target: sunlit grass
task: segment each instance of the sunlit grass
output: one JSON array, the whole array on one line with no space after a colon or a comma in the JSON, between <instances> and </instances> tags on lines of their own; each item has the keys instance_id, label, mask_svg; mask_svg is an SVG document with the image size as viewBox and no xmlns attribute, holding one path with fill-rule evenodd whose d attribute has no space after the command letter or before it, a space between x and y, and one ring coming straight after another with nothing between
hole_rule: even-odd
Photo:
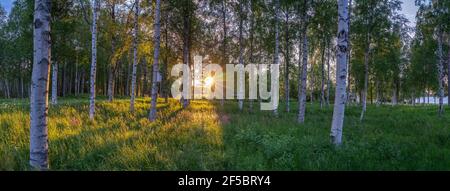
<instances>
[{"instance_id":1,"label":"sunlit grass","mask_svg":"<svg viewBox=\"0 0 450 191\"><path fill-rule=\"evenodd\" d=\"M164 99L158 100L158 119L151 123L147 119L150 99L136 99L135 114L129 113L129 99L118 99L112 103L102 100L97 101L96 116L94 122L88 119L88 99L60 99L58 106L50 106L49 115L49 135L50 165L52 170L450 170L450 114L445 114L444 118L438 118L435 106L418 107L402 106L396 107L386 106L376 107L369 106L366 119L363 123L359 122L360 107L352 106L347 109L344 133L344 145L337 150L329 144L329 130L331 121L332 107L321 108L317 105L308 104L306 123L302 125L297 124L295 106L288 115L281 106L279 117L274 117L271 112L257 111L257 102L253 113L248 112L248 102L244 111L239 111L236 102L228 101L223 108L218 102L200 101L191 101L191 105L186 109L182 109L178 101L169 98L169 103L164 103ZM0 170L28 170L29 140L29 104L27 100L0 100Z\"/></svg>"}]
</instances>

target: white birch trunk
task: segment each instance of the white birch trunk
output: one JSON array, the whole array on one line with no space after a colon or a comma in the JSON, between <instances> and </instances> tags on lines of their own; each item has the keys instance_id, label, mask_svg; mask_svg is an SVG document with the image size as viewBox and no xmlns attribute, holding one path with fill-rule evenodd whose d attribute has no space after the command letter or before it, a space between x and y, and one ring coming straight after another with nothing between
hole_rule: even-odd
<instances>
[{"instance_id":1,"label":"white birch trunk","mask_svg":"<svg viewBox=\"0 0 450 191\"><path fill-rule=\"evenodd\" d=\"M97 16L99 7L99 3L95 0L94 0L93 5L93 17L91 30L92 36L92 52L90 78L90 99L89 116L92 121L94 119L95 109L95 88L96 74L97 54Z\"/></svg>"},{"instance_id":2,"label":"white birch trunk","mask_svg":"<svg viewBox=\"0 0 450 191\"><path fill-rule=\"evenodd\" d=\"M298 105L299 108L298 115L297 119L298 123L304 123L305 119L306 102L307 90L307 74L308 54L308 46L307 27L306 22L304 22L302 32L302 43L301 52L302 50L301 67L300 65L301 70L298 81L300 86L298 92L299 90L299 100Z\"/></svg>"},{"instance_id":3,"label":"white birch trunk","mask_svg":"<svg viewBox=\"0 0 450 191\"><path fill-rule=\"evenodd\" d=\"M131 92L130 107L130 111L133 112L134 112L135 107L133 106L135 105L136 79L137 68L138 60L138 26L139 6L139 0L136 0L135 2L136 4L134 25L133 42L133 62L132 77Z\"/></svg>"},{"instance_id":4,"label":"white birch trunk","mask_svg":"<svg viewBox=\"0 0 450 191\"><path fill-rule=\"evenodd\" d=\"M239 65L242 65L242 68L244 68L244 59L243 54L244 54L243 35L243 14L242 3L240 3L239 7L240 11L239 20ZM245 95L244 90L244 78L245 73L243 72L238 71L238 88L238 95ZM238 102L239 110L242 111L243 109L243 99L238 98Z\"/></svg>"},{"instance_id":5,"label":"white birch trunk","mask_svg":"<svg viewBox=\"0 0 450 191\"><path fill-rule=\"evenodd\" d=\"M58 104L57 103L57 89L58 85L57 87L58 75L58 66L56 62L54 63L53 63L52 80L52 92L51 103L54 105Z\"/></svg>"},{"instance_id":6,"label":"white birch trunk","mask_svg":"<svg viewBox=\"0 0 450 191\"><path fill-rule=\"evenodd\" d=\"M226 64L228 64L227 49L227 35L226 10L226 0L222 0L222 12L223 36L223 40L222 44L223 48L222 52L223 60L222 62L223 66L221 67L226 68ZM223 91L225 94L226 90L226 82L227 81L223 80L224 84L223 85ZM225 96L220 101L222 107L224 105L225 97Z\"/></svg>"},{"instance_id":7,"label":"white birch trunk","mask_svg":"<svg viewBox=\"0 0 450 191\"><path fill-rule=\"evenodd\" d=\"M190 24L189 7L186 7L184 11L186 15L184 15L183 22L183 64L188 65L186 66L191 67L190 62L190 55L189 51L190 47ZM182 96L181 99L182 104L183 108L187 108L189 104L189 98L186 98ZM183 91L187 91L191 92L192 90L190 86L184 84L183 87ZM189 90L185 90L185 88L189 88Z\"/></svg>"},{"instance_id":8,"label":"white birch trunk","mask_svg":"<svg viewBox=\"0 0 450 191\"><path fill-rule=\"evenodd\" d=\"M323 46L321 62L321 89L320 102L320 106L322 110L325 100L325 51L326 47L324 42L323 44L324 44Z\"/></svg>"},{"instance_id":9,"label":"white birch trunk","mask_svg":"<svg viewBox=\"0 0 450 191\"><path fill-rule=\"evenodd\" d=\"M351 68L351 61L352 47L350 34L351 30L351 24L352 20L351 16L352 12L352 1L354 0L349 0L348 15L348 36L349 40L347 58L347 66L348 70L347 83L347 103L351 103L352 102L351 97L350 97L352 93L351 86L351 74L350 76ZM354 91L355 93L356 95L356 91Z\"/></svg>"},{"instance_id":10,"label":"white birch trunk","mask_svg":"<svg viewBox=\"0 0 450 191\"><path fill-rule=\"evenodd\" d=\"M273 65L278 65L279 63L279 20L280 4L279 0L276 0L275 3L276 8L275 9L275 44L274 61ZM276 117L278 114L278 108L276 108L273 111L273 113ZM270 90L273 91L275 90Z\"/></svg>"},{"instance_id":11,"label":"white birch trunk","mask_svg":"<svg viewBox=\"0 0 450 191\"><path fill-rule=\"evenodd\" d=\"M364 119L364 115L366 111L367 105L367 101L368 83L368 78L369 68L368 64L369 60L369 45L367 45L366 51L364 57L364 64L365 68L364 73L364 87L362 97L362 109L360 117L360 121L362 121Z\"/></svg>"},{"instance_id":12,"label":"white birch trunk","mask_svg":"<svg viewBox=\"0 0 450 191\"><path fill-rule=\"evenodd\" d=\"M31 167L40 170L45 170L49 168L48 159L48 131L47 127L48 123L48 92L49 80L48 82L51 56L51 47L50 24L51 0L35 0L34 25L34 54L32 74L32 79L30 107L30 163Z\"/></svg>"},{"instance_id":13,"label":"white birch trunk","mask_svg":"<svg viewBox=\"0 0 450 191\"><path fill-rule=\"evenodd\" d=\"M341 145L342 141L342 137L343 125L345 113L345 106L347 98L346 93L347 68L348 48L349 43L348 28L348 21L349 23L348 14L348 0L339 0L338 5L338 40L336 58L337 56L336 77L337 82L336 89L335 102L334 107L332 123L331 131L330 135L331 141L334 145Z\"/></svg>"},{"instance_id":14,"label":"white birch trunk","mask_svg":"<svg viewBox=\"0 0 450 191\"><path fill-rule=\"evenodd\" d=\"M285 94L286 108L286 112L290 113L290 98L289 75L289 68L290 56L289 49L290 51L289 40L289 10L286 10L286 17L285 21L286 29L286 47L285 56L286 54L285 61Z\"/></svg>"},{"instance_id":15,"label":"white birch trunk","mask_svg":"<svg viewBox=\"0 0 450 191\"><path fill-rule=\"evenodd\" d=\"M438 71L438 80L439 80L438 84L439 108L439 116L443 116L442 115L444 111L443 103L444 91L443 83L444 79L444 73L443 75L444 70L443 65L444 65L443 48L443 32L441 28L442 27L439 27L438 32L438 61L437 65Z\"/></svg>"},{"instance_id":16,"label":"white birch trunk","mask_svg":"<svg viewBox=\"0 0 450 191\"><path fill-rule=\"evenodd\" d=\"M154 57L153 62L154 60L153 67L152 83L151 92L151 106L149 114L149 120L153 122L156 118L157 96L157 77L159 70L159 65L158 67L159 61L160 41L160 0L156 0L155 19L154 30Z\"/></svg>"}]
</instances>

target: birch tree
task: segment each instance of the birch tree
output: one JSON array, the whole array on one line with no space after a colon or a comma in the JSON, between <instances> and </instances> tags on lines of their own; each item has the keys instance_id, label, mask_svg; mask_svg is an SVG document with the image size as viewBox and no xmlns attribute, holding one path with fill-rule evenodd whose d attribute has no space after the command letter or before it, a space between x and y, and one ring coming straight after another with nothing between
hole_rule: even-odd
<instances>
[{"instance_id":1,"label":"birch tree","mask_svg":"<svg viewBox=\"0 0 450 191\"><path fill-rule=\"evenodd\" d=\"M136 79L137 68L138 60L138 27L139 7L139 0L136 0L135 3L135 13L134 24L133 43L133 62L132 77L131 92L130 107L130 111L133 112L134 112L135 107L133 106L135 105Z\"/></svg>"},{"instance_id":2,"label":"birch tree","mask_svg":"<svg viewBox=\"0 0 450 191\"><path fill-rule=\"evenodd\" d=\"M274 59L273 64L275 65L279 65L279 28L279 18L280 6L280 2L281 1L277 0L275 2L275 44ZM278 116L278 110L276 107L273 111L274 115ZM270 90L273 91L275 90Z\"/></svg>"},{"instance_id":3,"label":"birch tree","mask_svg":"<svg viewBox=\"0 0 450 191\"><path fill-rule=\"evenodd\" d=\"M331 142L335 145L341 145L342 141L342 137L343 125L345 113L345 106L347 98L346 96L347 64L347 58L349 41L348 34L348 24L349 20L348 9L348 0L339 0L338 5L338 41L336 55L337 60L336 73L336 81L337 81L334 107L332 123L330 136Z\"/></svg>"},{"instance_id":4,"label":"birch tree","mask_svg":"<svg viewBox=\"0 0 450 191\"><path fill-rule=\"evenodd\" d=\"M245 15L243 7L244 2L242 1L238 4L239 24L239 41L239 66L240 64L243 69L244 67L244 46L243 31ZM238 79L239 79L237 83L239 83L238 95L241 94L245 95L244 90L245 80L244 82L245 73L239 71L238 74L239 75ZM239 110L242 111L243 109L243 99L238 98L238 100Z\"/></svg>"},{"instance_id":5,"label":"birch tree","mask_svg":"<svg viewBox=\"0 0 450 191\"><path fill-rule=\"evenodd\" d=\"M157 96L157 78L159 70L159 65L160 41L160 0L156 0L155 18L154 29L154 55L153 62L154 60L153 67L152 83L151 94L151 106L149 114L149 120L153 122L156 118Z\"/></svg>"},{"instance_id":6,"label":"birch tree","mask_svg":"<svg viewBox=\"0 0 450 191\"><path fill-rule=\"evenodd\" d=\"M51 56L50 22L51 14L51 0L35 0L34 7L35 8L34 15L34 40L33 38L34 47L31 94L30 105L31 105L30 114L30 163L31 167L41 170L45 170L49 168L48 159L48 95L49 75Z\"/></svg>"},{"instance_id":7,"label":"birch tree","mask_svg":"<svg viewBox=\"0 0 450 191\"><path fill-rule=\"evenodd\" d=\"M227 13L226 0L222 0L222 22L223 26L222 27L223 31L222 48L222 67L225 68L228 63L227 48L227 25L226 20L227 22L227 16L226 18ZM224 79L224 83L223 85L224 91L222 92L226 92L226 88L225 90L226 85L226 81ZM224 96L221 100L221 106L225 105L224 104L225 97Z\"/></svg>"},{"instance_id":8,"label":"birch tree","mask_svg":"<svg viewBox=\"0 0 450 191\"><path fill-rule=\"evenodd\" d=\"M308 25L310 14L312 14L312 11L309 6L311 2L308 0L304 0L303 3L303 7L301 19L302 20L301 29L301 36L300 34L301 40L301 46L300 50L302 51L301 64L302 65L298 67L302 69L301 70L298 81L299 85L299 100L298 105L299 109L297 118L297 122L300 123L304 123L305 119L306 103L306 99L307 91L306 93L307 83L307 75L308 53L308 38L307 33Z\"/></svg>"},{"instance_id":9,"label":"birch tree","mask_svg":"<svg viewBox=\"0 0 450 191\"><path fill-rule=\"evenodd\" d=\"M290 36L289 29L290 31L289 24L290 26L289 20L290 14L290 8L293 4L293 1L284 1L283 4L285 8L285 53L284 51L285 65L284 84L286 107L286 112L290 113L290 88L289 77L290 57Z\"/></svg>"},{"instance_id":10,"label":"birch tree","mask_svg":"<svg viewBox=\"0 0 450 191\"><path fill-rule=\"evenodd\" d=\"M91 28L92 38L92 47L91 60L90 81L90 97L89 116L92 121L94 119L95 109L95 83L96 79L97 50L97 20L98 16L97 16L99 8L99 1L95 0L93 2L93 9L92 24Z\"/></svg>"},{"instance_id":11,"label":"birch tree","mask_svg":"<svg viewBox=\"0 0 450 191\"><path fill-rule=\"evenodd\" d=\"M443 85L444 77L444 73L443 75L444 70L443 65L444 65L443 46L443 31L441 26L439 26L438 25L436 33L437 31L438 49L438 60L437 64L438 72L438 87L439 107L439 116L443 116L442 115L444 111L443 105L444 89Z\"/></svg>"}]
</instances>

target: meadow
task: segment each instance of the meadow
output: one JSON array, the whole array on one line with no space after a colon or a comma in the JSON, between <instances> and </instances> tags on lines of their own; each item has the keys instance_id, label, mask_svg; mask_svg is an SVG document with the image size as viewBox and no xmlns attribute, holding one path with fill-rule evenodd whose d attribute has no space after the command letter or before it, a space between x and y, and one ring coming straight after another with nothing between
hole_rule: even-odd
<instances>
[{"instance_id":1,"label":"meadow","mask_svg":"<svg viewBox=\"0 0 450 191\"><path fill-rule=\"evenodd\" d=\"M344 129L343 146L336 148L330 144L329 135L332 113L332 106L322 108L317 104L308 104L305 124L299 125L296 121L296 103L291 103L292 108L290 113L284 112L284 104L280 103L280 113L278 117L273 116L271 112L256 110L250 113L246 102L244 111L240 112L236 102L230 101L221 106L219 102L201 101L193 101L188 109L182 109L178 101L171 99L166 104L162 99L158 101L158 121L151 123L147 121L150 99L137 99L135 114L129 113L129 100L125 98L118 99L111 103L103 99L98 100L95 121L90 121L88 117L88 99L72 98L59 99L59 104L49 108L49 153L51 170L287 170L450 170L450 114L446 113L442 118L437 117L437 106L381 106L369 105L365 121L359 122L360 106L351 106L347 107ZM29 101L17 100L0 100L0 170L29 170Z\"/></svg>"}]
</instances>

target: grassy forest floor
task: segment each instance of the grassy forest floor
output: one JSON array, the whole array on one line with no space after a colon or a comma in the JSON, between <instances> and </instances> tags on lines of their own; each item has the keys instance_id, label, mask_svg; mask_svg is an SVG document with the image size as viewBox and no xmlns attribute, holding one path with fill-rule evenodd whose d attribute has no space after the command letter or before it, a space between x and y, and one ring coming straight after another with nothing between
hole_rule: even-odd
<instances>
[{"instance_id":1,"label":"grassy forest floor","mask_svg":"<svg viewBox=\"0 0 450 191\"><path fill-rule=\"evenodd\" d=\"M88 120L88 99L65 98L59 100L59 105L49 107L49 144L50 166L51 170L450 170L450 114L448 110L443 118L437 118L437 106L379 106L369 106L364 123L359 122L360 107L352 106L347 108L344 131L344 144L337 150L329 144L329 135L332 113L332 106L322 109L316 104L308 104L306 122L303 126L296 123L296 104L291 104L293 108L289 114L284 112L284 104L280 103L280 117L274 117L271 112L258 111L254 113L239 112L236 102L226 102L224 109L217 103L205 101L193 101L188 109L182 110L176 100L170 100L168 104L158 103L159 120L153 123L146 121L149 105L149 99L137 99L135 116L129 113L129 101L125 99L118 99L111 104L103 100L98 101L95 121ZM29 103L25 100L0 100L0 170L28 170L29 142Z\"/></svg>"}]
</instances>

